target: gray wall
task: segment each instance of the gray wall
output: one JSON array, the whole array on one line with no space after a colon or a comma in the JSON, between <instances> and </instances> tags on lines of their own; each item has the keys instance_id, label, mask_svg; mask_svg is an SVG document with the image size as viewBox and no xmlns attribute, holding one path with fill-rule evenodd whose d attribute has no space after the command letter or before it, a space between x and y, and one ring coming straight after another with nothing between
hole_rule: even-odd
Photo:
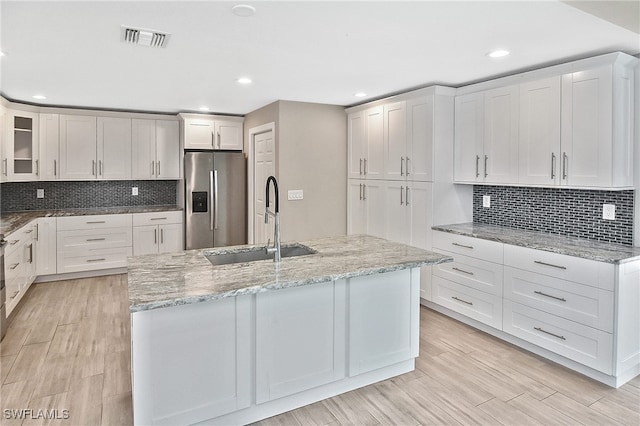
<instances>
[{"instance_id":1,"label":"gray wall","mask_svg":"<svg viewBox=\"0 0 640 426\"><path fill-rule=\"evenodd\" d=\"M635 182L636 194L635 198L634 245L640 247L640 65L637 65L635 72L635 110L634 114L635 118L635 144L634 148L635 156Z\"/></svg>"}]
</instances>

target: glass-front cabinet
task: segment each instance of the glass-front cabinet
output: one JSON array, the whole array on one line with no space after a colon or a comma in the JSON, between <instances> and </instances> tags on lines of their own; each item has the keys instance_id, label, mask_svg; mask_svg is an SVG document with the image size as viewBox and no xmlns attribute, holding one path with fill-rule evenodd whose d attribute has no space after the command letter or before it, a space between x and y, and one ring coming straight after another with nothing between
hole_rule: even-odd
<instances>
[{"instance_id":1,"label":"glass-front cabinet","mask_svg":"<svg viewBox=\"0 0 640 426\"><path fill-rule=\"evenodd\" d=\"M11 181L24 180L37 180L39 175L39 161L38 114L29 112L8 110L6 117L5 127L6 135L6 144L3 151L2 168L2 174Z\"/></svg>"}]
</instances>

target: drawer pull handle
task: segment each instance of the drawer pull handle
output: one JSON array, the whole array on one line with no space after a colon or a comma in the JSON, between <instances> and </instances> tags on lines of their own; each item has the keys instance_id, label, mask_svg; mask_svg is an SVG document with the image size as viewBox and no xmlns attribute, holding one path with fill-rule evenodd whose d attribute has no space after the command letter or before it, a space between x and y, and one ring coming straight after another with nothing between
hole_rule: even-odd
<instances>
[{"instance_id":1,"label":"drawer pull handle","mask_svg":"<svg viewBox=\"0 0 640 426\"><path fill-rule=\"evenodd\" d=\"M471 246L470 246L457 243L454 242L450 244L452 244L452 245L465 248L472 249L475 247Z\"/></svg>"},{"instance_id":2,"label":"drawer pull handle","mask_svg":"<svg viewBox=\"0 0 640 426\"><path fill-rule=\"evenodd\" d=\"M10 299L14 299L19 293L20 292L19 290L15 292L10 298Z\"/></svg>"},{"instance_id":3,"label":"drawer pull handle","mask_svg":"<svg viewBox=\"0 0 640 426\"><path fill-rule=\"evenodd\" d=\"M19 263L16 263L12 265L8 268L12 270L13 270L17 268L19 265Z\"/></svg>"},{"instance_id":4,"label":"drawer pull handle","mask_svg":"<svg viewBox=\"0 0 640 426\"><path fill-rule=\"evenodd\" d=\"M9 242L10 245L14 245L18 243L20 240L13 240Z\"/></svg>"},{"instance_id":5,"label":"drawer pull handle","mask_svg":"<svg viewBox=\"0 0 640 426\"><path fill-rule=\"evenodd\" d=\"M106 221L90 221L86 222L86 224L99 224L106 223Z\"/></svg>"},{"instance_id":6,"label":"drawer pull handle","mask_svg":"<svg viewBox=\"0 0 640 426\"><path fill-rule=\"evenodd\" d=\"M93 238L91 239L86 239L87 242L94 241L103 241L107 239L105 238Z\"/></svg>"},{"instance_id":7,"label":"drawer pull handle","mask_svg":"<svg viewBox=\"0 0 640 426\"><path fill-rule=\"evenodd\" d=\"M565 270L568 269L564 266L561 266L535 260L534 263L542 265L556 268Z\"/></svg>"},{"instance_id":8,"label":"drawer pull handle","mask_svg":"<svg viewBox=\"0 0 640 426\"><path fill-rule=\"evenodd\" d=\"M150 218L150 220L167 220L167 217L158 217L156 218Z\"/></svg>"},{"instance_id":9,"label":"drawer pull handle","mask_svg":"<svg viewBox=\"0 0 640 426\"><path fill-rule=\"evenodd\" d=\"M535 330L539 331L557 338L562 340L566 340L567 339L563 336L552 333L545 330L539 327L534 327Z\"/></svg>"},{"instance_id":10,"label":"drawer pull handle","mask_svg":"<svg viewBox=\"0 0 640 426\"><path fill-rule=\"evenodd\" d=\"M30 230L26 230L25 233L29 234L29 233L33 232L33 229L28 229Z\"/></svg>"},{"instance_id":11,"label":"drawer pull handle","mask_svg":"<svg viewBox=\"0 0 640 426\"><path fill-rule=\"evenodd\" d=\"M460 299L454 296L450 297L455 300L459 301L468 305L473 305L473 303L471 302L466 301L462 299Z\"/></svg>"},{"instance_id":12,"label":"drawer pull handle","mask_svg":"<svg viewBox=\"0 0 640 426\"><path fill-rule=\"evenodd\" d=\"M472 272L467 271L460 269L456 267L453 267L452 269L465 274L470 275L474 275L474 273Z\"/></svg>"},{"instance_id":13,"label":"drawer pull handle","mask_svg":"<svg viewBox=\"0 0 640 426\"><path fill-rule=\"evenodd\" d=\"M104 261L107 259L105 258L99 258L97 259L87 259L86 262L99 262Z\"/></svg>"},{"instance_id":14,"label":"drawer pull handle","mask_svg":"<svg viewBox=\"0 0 640 426\"><path fill-rule=\"evenodd\" d=\"M558 297L551 295L545 293L540 291L534 291L535 294L539 294L540 295L558 300L564 302L566 302L566 299L561 297Z\"/></svg>"}]
</instances>

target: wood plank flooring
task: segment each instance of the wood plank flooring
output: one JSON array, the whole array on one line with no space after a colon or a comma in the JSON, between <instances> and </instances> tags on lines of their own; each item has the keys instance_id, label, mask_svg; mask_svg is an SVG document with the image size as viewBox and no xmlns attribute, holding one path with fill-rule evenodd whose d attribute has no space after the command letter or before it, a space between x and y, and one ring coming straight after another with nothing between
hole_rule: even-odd
<instances>
[{"instance_id":1,"label":"wood plank flooring","mask_svg":"<svg viewBox=\"0 0 640 426\"><path fill-rule=\"evenodd\" d=\"M640 425L640 376L616 390L545 360L426 308L422 308L420 354L413 372L261 421L257 425L457 425L461 424L488 425ZM130 327L127 294L126 274L39 284L33 286L10 326L7 335L0 345L0 425L58 424L63 425L129 425L133 423L130 372ZM10 418L5 410L33 409L27 419ZM68 418L48 419L38 418L38 410L51 410L61 418L67 412Z\"/></svg>"}]
</instances>

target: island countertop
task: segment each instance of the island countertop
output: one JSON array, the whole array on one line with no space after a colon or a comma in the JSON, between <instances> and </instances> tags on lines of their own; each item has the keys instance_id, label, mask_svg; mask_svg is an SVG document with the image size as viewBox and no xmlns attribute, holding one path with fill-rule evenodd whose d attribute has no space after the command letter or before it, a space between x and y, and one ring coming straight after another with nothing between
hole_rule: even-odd
<instances>
[{"instance_id":1,"label":"island countertop","mask_svg":"<svg viewBox=\"0 0 640 426\"><path fill-rule=\"evenodd\" d=\"M269 260L213 266L203 254L210 253L226 253L245 250L251 246L238 246L215 249L190 250L182 252L130 257L128 268L129 302L130 312L135 312L174 306L317 283L437 264L452 261L451 257L374 237L362 235L354 235L313 240L299 243L318 251L312 255L284 258L279 265Z\"/></svg>"}]
</instances>

